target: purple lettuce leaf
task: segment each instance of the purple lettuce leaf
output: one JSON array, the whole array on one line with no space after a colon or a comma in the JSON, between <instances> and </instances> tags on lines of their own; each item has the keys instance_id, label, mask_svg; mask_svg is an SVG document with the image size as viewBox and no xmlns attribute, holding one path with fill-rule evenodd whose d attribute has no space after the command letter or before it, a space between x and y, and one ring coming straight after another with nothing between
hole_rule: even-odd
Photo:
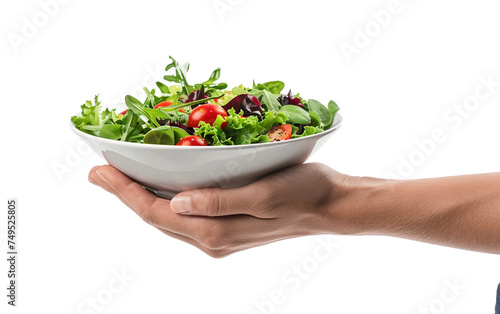
<instances>
[{"instance_id":1,"label":"purple lettuce leaf","mask_svg":"<svg viewBox=\"0 0 500 314\"><path fill-rule=\"evenodd\" d=\"M252 115L260 117L262 116L262 110L261 105L257 97L250 95L246 94L242 94L237 96L224 106L222 107L227 111L230 109L234 109L237 113L243 110L243 116L247 117Z\"/></svg>"}]
</instances>

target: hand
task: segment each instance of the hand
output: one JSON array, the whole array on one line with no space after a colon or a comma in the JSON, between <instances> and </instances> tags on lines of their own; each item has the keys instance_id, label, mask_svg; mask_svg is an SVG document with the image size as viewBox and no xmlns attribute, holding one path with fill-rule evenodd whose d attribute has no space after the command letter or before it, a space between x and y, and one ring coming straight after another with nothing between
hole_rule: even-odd
<instances>
[{"instance_id":1,"label":"hand","mask_svg":"<svg viewBox=\"0 0 500 314\"><path fill-rule=\"evenodd\" d=\"M213 257L223 257L238 251L284 239L300 236L330 232L337 222L331 216L333 200L340 201L347 192L346 185L351 185L356 179L337 172L321 164L305 164L292 167L275 173L244 187L231 189L220 189L210 188L187 191L176 195L171 201L157 197L110 165L95 167L89 173L89 180L115 195L125 204L133 210L145 221L169 236L191 244Z\"/></svg>"}]
</instances>

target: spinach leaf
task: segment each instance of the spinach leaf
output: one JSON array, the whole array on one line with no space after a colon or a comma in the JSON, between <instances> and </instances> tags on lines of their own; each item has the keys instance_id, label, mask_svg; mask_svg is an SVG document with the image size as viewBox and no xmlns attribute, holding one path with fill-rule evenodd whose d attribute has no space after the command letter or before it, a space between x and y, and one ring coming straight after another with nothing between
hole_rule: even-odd
<instances>
[{"instance_id":1,"label":"spinach leaf","mask_svg":"<svg viewBox=\"0 0 500 314\"><path fill-rule=\"evenodd\" d=\"M319 117L317 113L313 111L309 113L311 118L311 122L312 126L321 126L321 122Z\"/></svg>"},{"instance_id":2,"label":"spinach leaf","mask_svg":"<svg viewBox=\"0 0 500 314\"><path fill-rule=\"evenodd\" d=\"M314 100L315 99L311 99L309 100L308 101L308 105L310 112L315 112L318 116L322 127L326 126L331 125L333 118L328 109L318 101Z\"/></svg>"},{"instance_id":3,"label":"spinach leaf","mask_svg":"<svg viewBox=\"0 0 500 314\"><path fill-rule=\"evenodd\" d=\"M122 125L114 124L107 124L103 126L102 127L99 132L99 136L105 138L109 139L116 140L120 139L122 136L122 130L121 132Z\"/></svg>"},{"instance_id":4,"label":"spinach leaf","mask_svg":"<svg viewBox=\"0 0 500 314\"><path fill-rule=\"evenodd\" d=\"M181 139L190 135L188 132L181 128L177 127L171 127L174 133L174 137L175 143L176 145Z\"/></svg>"},{"instance_id":5,"label":"spinach leaf","mask_svg":"<svg viewBox=\"0 0 500 314\"><path fill-rule=\"evenodd\" d=\"M262 84L272 93L275 94L280 94L282 90L283 90L285 86L284 82L280 81L270 81Z\"/></svg>"},{"instance_id":6,"label":"spinach leaf","mask_svg":"<svg viewBox=\"0 0 500 314\"><path fill-rule=\"evenodd\" d=\"M329 109L331 115L334 116L335 116L335 115L339 110L340 109L338 105L332 100L331 100L328 105L328 109Z\"/></svg>"},{"instance_id":7,"label":"spinach leaf","mask_svg":"<svg viewBox=\"0 0 500 314\"><path fill-rule=\"evenodd\" d=\"M288 122L295 124L307 124L311 123L311 119L308 112L301 108L297 106L293 105L284 105L279 111L279 112L285 114L288 118Z\"/></svg>"},{"instance_id":8,"label":"spinach leaf","mask_svg":"<svg viewBox=\"0 0 500 314\"><path fill-rule=\"evenodd\" d=\"M334 118L336 114L339 110L340 109L338 105L332 100L331 100L328 105L328 109L332 117L332 120L330 124L326 126L325 125L325 129L327 129L331 128L332 124L333 124Z\"/></svg>"},{"instance_id":9,"label":"spinach leaf","mask_svg":"<svg viewBox=\"0 0 500 314\"><path fill-rule=\"evenodd\" d=\"M175 137L174 130L169 126L162 126L148 132L144 137L143 142L147 144L172 145L175 145Z\"/></svg>"}]
</instances>

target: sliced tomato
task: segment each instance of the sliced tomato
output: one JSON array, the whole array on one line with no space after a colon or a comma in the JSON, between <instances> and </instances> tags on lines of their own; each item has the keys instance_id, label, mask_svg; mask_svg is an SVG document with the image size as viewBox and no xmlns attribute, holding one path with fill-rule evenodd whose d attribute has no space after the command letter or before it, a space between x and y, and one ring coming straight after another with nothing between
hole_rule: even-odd
<instances>
[{"instance_id":1,"label":"sliced tomato","mask_svg":"<svg viewBox=\"0 0 500 314\"><path fill-rule=\"evenodd\" d=\"M274 127L268 132L268 136L269 136L271 142L276 142L290 139L291 138L292 130L292 126L289 124L284 124L286 125L281 125Z\"/></svg>"},{"instance_id":2,"label":"sliced tomato","mask_svg":"<svg viewBox=\"0 0 500 314\"><path fill-rule=\"evenodd\" d=\"M192 135L193 136L188 136L181 139L176 145L181 146L208 146L208 143L202 138L198 136Z\"/></svg>"},{"instance_id":3,"label":"sliced tomato","mask_svg":"<svg viewBox=\"0 0 500 314\"><path fill-rule=\"evenodd\" d=\"M124 111L119 114L121 115L125 115L128 111L128 109L124 110Z\"/></svg>"},{"instance_id":4,"label":"sliced tomato","mask_svg":"<svg viewBox=\"0 0 500 314\"><path fill-rule=\"evenodd\" d=\"M165 101L161 102L154 107L154 109L157 109L161 107L167 107L173 104L173 102L169 101ZM181 108L177 110L179 110L179 112L184 112L186 111L182 108Z\"/></svg>"},{"instance_id":5,"label":"sliced tomato","mask_svg":"<svg viewBox=\"0 0 500 314\"><path fill-rule=\"evenodd\" d=\"M213 104L205 104L197 107L191 112L188 119L187 126L195 128L199 126L200 122L202 121L209 124L213 126L213 124L219 115L223 117L223 118L227 117L227 113L221 106ZM221 123L221 128L223 129L227 126L227 122Z\"/></svg>"}]
</instances>

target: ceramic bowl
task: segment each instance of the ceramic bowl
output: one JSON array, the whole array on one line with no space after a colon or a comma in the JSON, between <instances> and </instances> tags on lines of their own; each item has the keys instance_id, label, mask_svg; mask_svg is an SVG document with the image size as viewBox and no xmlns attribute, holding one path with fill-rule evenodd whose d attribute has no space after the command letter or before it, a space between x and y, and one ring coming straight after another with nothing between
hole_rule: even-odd
<instances>
[{"instance_id":1,"label":"ceramic bowl","mask_svg":"<svg viewBox=\"0 0 500 314\"><path fill-rule=\"evenodd\" d=\"M310 136L278 142L253 144L249 145L195 147L147 144L124 142L97 137L80 131L71 123L71 129L87 144L110 165L116 168L129 177L160 197L170 199L176 194L182 191L209 187L232 188L246 185L268 174L287 167L304 163L312 153L320 148L339 128L342 122L342 116L337 113L331 128L324 132Z\"/></svg>"}]
</instances>

